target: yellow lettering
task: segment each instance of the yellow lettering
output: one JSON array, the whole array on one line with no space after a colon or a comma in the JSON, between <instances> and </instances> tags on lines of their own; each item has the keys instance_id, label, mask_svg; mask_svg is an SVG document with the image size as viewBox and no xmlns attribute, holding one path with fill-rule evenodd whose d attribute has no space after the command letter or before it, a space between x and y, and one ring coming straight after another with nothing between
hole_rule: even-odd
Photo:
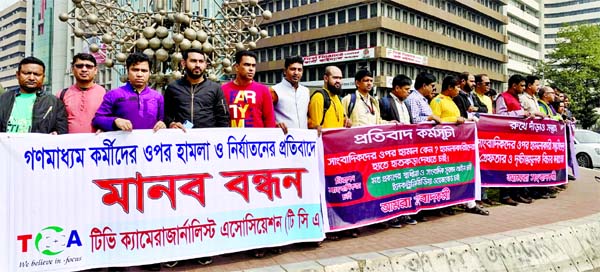
<instances>
[{"instance_id":1,"label":"yellow lettering","mask_svg":"<svg viewBox=\"0 0 600 272\"><path fill-rule=\"evenodd\" d=\"M246 118L246 115L245 114L247 110L249 105L247 104L246 103L243 107L239 107L239 110L241 114L241 118L244 119Z\"/></svg>"},{"instance_id":2,"label":"yellow lettering","mask_svg":"<svg viewBox=\"0 0 600 272\"><path fill-rule=\"evenodd\" d=\"M244 128L245 126L245 120L243 119L237 121L237 123L235 119L232 119L231 122L231 127L234 128Z\"/></svg>"},{"instance_id":3,"label":"yellow lettering","mask_svg":"<svg viewBox=\"0 0 600 272\"><path fill-rule=\"evenodd\" d=\"M241 101L245 101L245 91L241 90L236 94L236 96L233 102L233 103L237 103Z\"/></svg>"}]
</instances>

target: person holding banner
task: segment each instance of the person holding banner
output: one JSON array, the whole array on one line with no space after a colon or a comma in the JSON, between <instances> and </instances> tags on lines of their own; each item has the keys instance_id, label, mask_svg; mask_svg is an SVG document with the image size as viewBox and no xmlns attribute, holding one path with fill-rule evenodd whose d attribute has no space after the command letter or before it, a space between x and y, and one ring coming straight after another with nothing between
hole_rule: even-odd
<instances>
[{"instance_id":1,"label":"person holding banner","mask_svg":"<svg viewBox=\"0 0 600 272\"><path fill-rule=\"evenodd\" d=\"M519 95L524 92L526 85L526 79L517 73L509 78L507 91L499 95L496 100L496 113L500 115L532 117L532 114L524 110L523 109L519 101ZM525 195L525 190L521 188L500 188L500 203L508 205L517 206L519 202L528 204L532 203L533 200Z\"/></svg>"},{"instance_id":2,"label":"person holding banner","mask_svg":"<svg viewBox=\"0 0 600 272\"><path fill-rule=\"evenodd\" d=\"M148 86L150 74L150 58L144 54L136 52L128 56L126 63L128 82L123 86L112 90L105 95L103 101L96 114L92 122L93 126L104 131L131 131L134 129L151 129L156 130L166 128L163 118L164 114L164 101L162 95Z\"/></svg>"},{"instance_id":3,"label":"person holding banner","mask_svg":"<svg viewBox=\"0 0 600 272\"><path fill-rule=\"evenodd\" d=\"M357 88L356 92L347 95L341 100L345 114L351 120L353 128L354 127L392 123L397 123L397 120L387 121L381 118L378 100L369 94L373 87L373 75L370 71L362 69L358 71L355 76L355 84Z\"/></svg>"},{"instance_id":4,"label":"person holding banner","mask_svg":"<svg viewBox=\"0 0 600 272\"><path fill-rule=\"evenodd\" d=\"M69 87L64 89L55 95L65 104L67 116L69 133L93 133L97 131L92 125L92 120L101 104L106 91L103 87L95 83L94 80L97 73L97 62L93 55L86 53L79 53L74 56L72 62L72 69L75 80L75 84Z\"/></svg>"},{"instance_id":5,"label":"person holding banner","mask_svg":"<svg viewBox=\"0 0 600 272\"><path fill-rule=\"evenodd\" d=\"M434 121L437 123L441 123L442 121L439 117L433 114L427 97L429 97L432 93L435 88L436 76L426 72L422 72L416 76L415 85L416 91L414 91L407 97L406 102L409 105L411 117L412 117L415 123L419 123L429 121Z\"/></svg>"},{"instance_id":6,"label":"person holding banner","mask_svg":"<svg viewBox=\"0 0 600 272\"><path fill-rule=\"evenodd\" d=\"M545 117L545 115L541 112L538 104L537 93L540 88L539 77L531 75L526 77L526 88L524 92L519 95L519 99L520 103L524 110L535 114L541 117Z\"/></svg>"},{"instance_id":7,"label":"person holding banner","mask_svg":"<svg viewBox=\"0 0 600 272\"><path fill-rule=\"evenodd\" d=\"M459 75L460 83L460 89L459 94L455 97L453 99L455 103L458 107L463 118L468 118L473 116L478 117L478 113L487 113L487 106L480 101L478 97L473 94L473 90L475 86L475 77L468 72L464 72Z\"/></svg>"},{"instance_id":8,"label":"person holding banner","mask_svg":"<svg viewBox=\"0 0 600 272\"><path fill-rule=\"evenodd\" d=\"M283 73L284 77L280 83L272 87L271 91L277 124L277 126L283 129L284 133L287 133L287 127L295 128L308 129L308 107L310 99L310 90L299 83L303 74L303 68L304 62L302 56L291 56L285 58Z\"/></svg>"},{"instance_id":9,"label":"person holding banner","mask_svg":"<svg viewBox=\"0 0 600 272\"><path fill-rule=\"evenodd\" d=\"M181 62L185 72L185 76L169 84L166 89L164 94L165 106L165 122L169 128L189 129L194 128L223 127L230 127L229 111L221 87L218 83L206 79L205 70L208 64L206 55L199 49L192 48L183 52L183 58Z\"/></svg>"},{"instance_id":10,"label":"person holding banner","mask_svg":"<svg viewBox=\"0 0 600 272\"><path fill-rule=\"evenodd\" d=\"M475 76L475 81L476 85L475 90L475 94L480 101L486 106L487 110L488 111L484 113L492 114L493 112L493 104L491 98L487 95L486 94L490 89L490 85L491 83L489 77L485 74L479 74Z\"/></svg>"},{"instance_id":11,"label":"person holding banner","mask_svg":"<svg viewBox=\"0 0 600 272\"><path fill-rule=\"evenodd\" d=\"M18 67L16 74L20 89L16 92L5 92L0 97L0 132L17 133L32 133L63 134L67 134L67 122L66 115L63 103L56 97L43 91L45 65L41 60L34 57L27 57L20 61Z\"/></svg>"},{"instance_id":12,"label":"person holding banner","mask_svg":"<svg viewBox=\"0 0 600 272\"><path fill-rule=\"evenodd\" d=\"M351 122L346 116L339 96L342 92L342 72L337 66L328 66L325 68L324 83L324 87L312 93L310 97L308 115L309 121L309 128L313 129L328 128L348 128L352 126Z\"/></svg>"},{"instance_id":13,"label":"person holding banner","mask_svg":"<svg viewBox=\"0 0 600 272\"><path fill-rule=\"evenodd\" d=\"M442 83L442 92L432 100L431 105L432 111L434 115L440 116L443 122L451 122L461 124L465 122L465 118L462 117L459 109L453 99L459 95L460 89L460 81L458 77L454 76L446 76ZM477 205L475 201L470 201L466 203L466 211L472 213L488 216L489 215L489 211Z\"/></svg>"},{"instance_id":14,"label":"person holding banner","mask_svg":"<svg viewBox=\"0 0 600 272\"><path fill-rule=\"evenodd\" d=\"M236 72L235 79L223 85L222 87L229 109L231 123L231 127L238 127L242 128L249 127L276 127L275 115L270 91L268 87L253 80L256 68L256 53L249 51L243 50L237 52L235 56L235 63L234 68Z\"/></svg>"},{"instance_id":15,"label":"person holding banner","mask_svg":"<svg viewBox=\"0 0 600 272\"><path fill-rule=\"evenodd\" d=\"M402 124L410 124L414 123L410 113L410 106L406 103L406 99L409 95L412 82L410 78L404 75L398 75L392 79L392 89L388 95L379 99L379 108L382 120L390 121L394 120Z\"/></svg>"}]
</instances>

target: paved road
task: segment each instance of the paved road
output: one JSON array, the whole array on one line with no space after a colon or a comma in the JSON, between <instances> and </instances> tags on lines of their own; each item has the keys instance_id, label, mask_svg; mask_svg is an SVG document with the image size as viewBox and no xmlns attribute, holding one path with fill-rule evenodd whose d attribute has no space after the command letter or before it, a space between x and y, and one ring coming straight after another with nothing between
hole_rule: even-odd
<instances>
[{"instance_id":1,"label":"paved road","mask_svg":"<svg viewBox=\"0 0 600 272\"><path fill-rule=\"evenodd\" d=\"M240 270L319 259L412 246L437 243L471 237L548 224L561 221L578 218L593 214L600 213L600 183L595 180L594 176L600 176L600 171L581 169L581 178L570 183L568 189L560 194L557 199L538 200L531 204L521 204L515 207L502 205L490 207L491 216L484 216L466 213L459 213L454 216L430 217L430 221L413 226L409 226L398 229L379 229L370 227L362 228L360 238L347 238L335 242L325 241L320 248L303 247L296 245L284 247L284 253L277 255L270 254L261 259L255 259L243 253L229 254L215 257L215 262L208 266L201 266L190 262L186 262L174 269L163 268L163 271L194 271L203 272ZM129 271L139 271L136 267Z\"/></svg>"}]
</instances>

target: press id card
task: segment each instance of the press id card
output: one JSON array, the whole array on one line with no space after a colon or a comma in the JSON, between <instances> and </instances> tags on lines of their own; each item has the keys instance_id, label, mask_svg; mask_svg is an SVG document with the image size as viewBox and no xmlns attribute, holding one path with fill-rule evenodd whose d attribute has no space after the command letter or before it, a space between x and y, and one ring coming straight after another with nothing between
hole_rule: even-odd
<instances>
[{"instance_id":1,"label":"press id card","mask_svg":"<svg viewBox=\"0 0 600 272\"><path fill-rule=\"evenodd\" d=\"M184 121L183 125L185 129L189 129L193 128L193 122L192 124L189 120L185 120L185 123Z\"/></svg>"}]
</instances>

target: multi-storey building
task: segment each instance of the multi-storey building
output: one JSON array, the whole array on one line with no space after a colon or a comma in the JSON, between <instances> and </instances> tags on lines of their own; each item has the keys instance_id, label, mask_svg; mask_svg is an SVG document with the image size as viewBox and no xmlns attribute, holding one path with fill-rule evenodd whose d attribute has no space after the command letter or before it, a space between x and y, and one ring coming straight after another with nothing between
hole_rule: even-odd
<instances>
[{"instance_id":1,"label":"multi-storey building","mask_svg":"<svg viewBox=\"0 0 600 272\"><path fill-rule=\"evenodd\" d=\"M18 64L26 55L26 39L28 30L27 25L27 1L21 0L16 2L0 12L0 84L7 90L13 90L18 89L18 83L16 75Z\"/></svg>"},{"instance_id":2,"label":"multi-storey building","mask_svg":"<svg viewBox=\"0 0 600 272\"><path fill-rule=\"evenodd\" d=\"M414 79L421 70L431 72L440 80L446 75L468 71L474 74L485 73L491 78L493 87L498 89L507 80L506 67L508 60L506 49L508 38L506 31L508 19L503 10L507 3L503 0L367 0L321 0L272 0L259 2L262 7L274 12L273 18L261 27L269 32L270 38L259 41L257 51L259 59L257 80L269 84L274 84L281 80L284 56L298 54L307 57L303 82L310 86L321 86L325 67L334 64L341 68L345 77L344 88L354 89L353 76L358 69L367 68L375 73L375 86L382 88L391 88L391 78L398 74L404 74Z\"/></svg>"},{"instance_id":3,"label":"multi-storey building","mask_svg":"<svg viewBox=\"0 0 600 272\"><path fill-rule=\"evenodd\" d=\"M562 27L567 25L588 24L596 24L600 23L600 0L544 0L544 28L543 32L544 36L544 43L545 47L544 54L546 55L556 47L557 42L556 40L558 31Z\"/></svg>"},{"instance_id":4,"label":"multi-storey building","mask_svg":"<svg viewBox=\"0 0 600 272\"><path fill-rule=\"evenodd\" d=\"M518 74L527 75L532 73L533 66L539 61L543 59L543 53L541 24L542 20L541 5L539 0L509 0L506 10L509 21L507 28L508 40L507 50L509 59L507 67L507 75Z\"/></svg>"}]
</instances>

